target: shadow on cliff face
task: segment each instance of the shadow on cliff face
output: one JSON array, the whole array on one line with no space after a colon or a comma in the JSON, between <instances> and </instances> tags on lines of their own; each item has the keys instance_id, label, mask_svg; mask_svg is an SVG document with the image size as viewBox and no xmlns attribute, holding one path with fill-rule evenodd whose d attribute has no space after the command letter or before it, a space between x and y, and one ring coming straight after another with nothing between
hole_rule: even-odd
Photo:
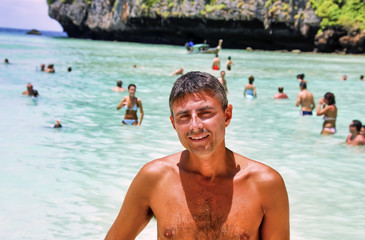
<instances>
[{"instance_id":1,"label":"shadow on cliff face","mask_svg":"<svg viewBox=\"0 0 365 240\"><path fill-rule=\"evenodd\" d=\"M127 23L125 30L110 30L94 29L92 30L85 26L81 27L75 25L69 21L62 24L70 37L83 38L88 38L98 40L109 40L126 41L146 43L179 45L183 46L186 42L191 41L198 43L205 40L213 46L217 45L220 38L224 40L223 48L242 49L249 47L254 49L271 50L288 50L299 49L303 51L312 51L314 48L314 36L317 29L313 29L308 32L307 36L303 36L299 31L289 28L285 23L273 23L269 29L266 29L261 21L257 20L248 21L218 20L211 20L175 18L164 19L160 18L143 18L130 18Z\"/></svg>"}]
</instances>

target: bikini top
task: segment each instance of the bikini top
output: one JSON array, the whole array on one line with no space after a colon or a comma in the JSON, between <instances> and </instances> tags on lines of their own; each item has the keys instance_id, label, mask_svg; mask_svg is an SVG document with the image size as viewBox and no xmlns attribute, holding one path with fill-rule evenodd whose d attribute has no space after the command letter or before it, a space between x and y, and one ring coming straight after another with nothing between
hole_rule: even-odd
<instances>
[{"instance_id":1,"label":"bikini top","mask_svg":"<svg viewBox=\"0 0 365 240\"><path fill-rule=\"evenodd\" d=\"M137 98L135 105L131 108L126 107L126 110L137 111L138 107L137 102L138 99Z\"/></svg>"}]
</instances>

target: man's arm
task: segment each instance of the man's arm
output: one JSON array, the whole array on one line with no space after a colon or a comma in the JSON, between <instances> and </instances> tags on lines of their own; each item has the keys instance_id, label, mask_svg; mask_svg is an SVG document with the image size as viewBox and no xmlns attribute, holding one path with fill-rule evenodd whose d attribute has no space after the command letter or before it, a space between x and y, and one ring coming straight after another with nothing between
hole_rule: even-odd
<instances>
[{"instance_id":1,"label":"man's arm","mask_svg":"<svg viewBox=\"0 0 365 240\"><path fill-rule=\"evenodd\" d=\"M275 173L267 173L266 180L262 182L263 186L262 190L264 190L263 197L263 204L264 216L260 228L260 235L262 240L290 240L289 217L289 204L288 197L285 185L283 180L279 173L273 170L271 170Z\"/></svg>"},{"instance_id":2,"label":"man's arm","mask_svg":"<svg viewBox=\"0 0 365 240\"><path fill-rule=\"evenodd\" d=\"M315 106L315 102L313 97L313 95L311 99L312 105L312 112L314 110L316 105Z\"/></svg>"},{"instance_id":3,"label":"man's arm","mask_svg":"<svg viewBox=\"0 0 365 240\"><path fill-rule=\"evenodd\" d=\"M153 215L149 205L150 194L155 181L155 177L151 177L149 164L148 164L142 168L133 181L130 186L126 195L121 209L115 221L109 231L105 239L108 240L118 239L129 240L134 240L136 237L144 228L148 223Z\"/></svg>"}]
</instances>

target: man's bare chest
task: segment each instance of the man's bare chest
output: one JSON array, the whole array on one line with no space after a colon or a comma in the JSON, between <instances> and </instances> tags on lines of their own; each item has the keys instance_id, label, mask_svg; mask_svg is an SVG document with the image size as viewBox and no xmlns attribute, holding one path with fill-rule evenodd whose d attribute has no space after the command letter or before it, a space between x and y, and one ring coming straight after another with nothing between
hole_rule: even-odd
<instances>
[{"instance_id":1,"label":"man's bare chest","mask_svg":"<svg viewBox=\"0 0 365 240\"><path fill-rule=\"evenodd\" d=\"M206 185L194 182L186 181L181 184L171 184L155 191L160 193L154 197L151 202L151 207L158 222L158 233L159 239L197 239L202 240L207 239L211 240L216 239L257 239L258 231L263 215L260 204L256 201L256 197L249 194L256 194L249 189L244 190L233 184L233 182L222 182L218 185L210 184Z\"/></svg>"}]
</instances>

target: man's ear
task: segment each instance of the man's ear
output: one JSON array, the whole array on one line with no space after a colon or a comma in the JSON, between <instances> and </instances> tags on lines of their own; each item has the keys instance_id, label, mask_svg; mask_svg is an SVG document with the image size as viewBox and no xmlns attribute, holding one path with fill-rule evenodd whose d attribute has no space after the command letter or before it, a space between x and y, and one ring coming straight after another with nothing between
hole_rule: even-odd
<instances>
[{"instance_id":1,"label":"man's ear","mask_svg":"<svg viewBox=\"0 0 365 240\"><path fill-rule=\"evenodd\" d=\"M175 130L176 130L174 120L174 119L170 114L170 120L172 125Z\"/></svg>"},{"instance_id":2,"label":"man's ear","mask_svg":"<svg viewBox=\"0 0 365 240\"><path fill-rule=\"evenodd\" d=\"M233 106L230 104L229 104L226 109L225 112L225 127L228 127L232 118L232 116Z\"/></svg>"}]
</instances>

